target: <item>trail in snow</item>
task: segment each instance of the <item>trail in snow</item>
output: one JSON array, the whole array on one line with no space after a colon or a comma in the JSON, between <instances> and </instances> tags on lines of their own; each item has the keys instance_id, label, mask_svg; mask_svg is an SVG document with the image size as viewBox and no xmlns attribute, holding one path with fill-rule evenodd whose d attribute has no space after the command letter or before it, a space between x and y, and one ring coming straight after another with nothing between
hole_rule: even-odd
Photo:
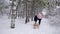
<instances>
[{"instance_id":1,"label":"trail in snow","mask_svg":"<svg viewBox=\"0 0 60 34\"><path fill-rule=\"evenodd\" d=\"M3 16L1 17L0 18L0 34L57 34L59 32L57 32L55 27L50 26L48 20L44 18L43 17L40 27L39 25L39 29L33 29L33 27L34 21L31 21L26 24L24 22L25 20L21 18L22 19L16 19L15 25L15 29L11 29L10 26L10 18L9 20L7 16Z\"/></svg>"}]
</instances>

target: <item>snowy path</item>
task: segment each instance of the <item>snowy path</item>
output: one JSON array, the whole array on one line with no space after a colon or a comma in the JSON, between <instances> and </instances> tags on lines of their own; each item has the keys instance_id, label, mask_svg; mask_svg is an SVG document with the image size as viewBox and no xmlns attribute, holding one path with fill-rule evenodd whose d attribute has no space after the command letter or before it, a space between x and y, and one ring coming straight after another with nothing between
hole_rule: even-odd
<instances>
[{"instance_id":1,"label":"snowy path","mask_svg":"<svg viewBox=\"0 0 60 34\"><path fill-rule=\"evenodd\" d=\"M16 19L15 29L11 29L10 26L10 20L6 17L8 16L2 16L4 17L0 17L0 34L58 34L58 33L60 30L58 29L57 31L55 27L50 26L47 19L43 18L39 29L33 29L33 25L34 21L30 22L26 24L24 24L24 19ZM58 32L58 30L59 30L59 31Z\"/></svg>"}]
</instances>

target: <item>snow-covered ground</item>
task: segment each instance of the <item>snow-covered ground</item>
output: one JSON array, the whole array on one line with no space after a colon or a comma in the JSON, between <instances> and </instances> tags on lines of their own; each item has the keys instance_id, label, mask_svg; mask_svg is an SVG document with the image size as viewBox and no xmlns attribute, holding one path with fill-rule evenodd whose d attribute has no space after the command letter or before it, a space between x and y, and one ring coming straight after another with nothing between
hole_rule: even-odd
<instances>
[{"instance_id":1,"label":"snow-covered ground","mask_svg":"<svg viewBox=\"0 0 60 34\"><path fill-rule=\"evenodd\" d=\"M34 21L31 21L26 24L24 22L25 20L21 18L22 19L16 19L15 26L15 28L13 29L10 28L10 19L7 19L9 18L5 15L6 16L0 16L0 34L59 34L60 32L58 31L60 31L59 27L55 27L50 25L48 19L43 18L40 26L39 25L39 29L33 29L33 27Z\"/></svg>"},{"instance_id":2,"label":"snow-covered ground","mask_svg":"<svg viewBox=\"0 0 60 34\"><path fill-rule=\"evenodd\" d=\"M0 34L60 34L60 22L59 23L57 21L59 20L55 20L55 18L53 18L53 16L51 16L53 20L51 20L51 18L48 19L47 18L43 18L41 22L41 25L39 26L39 29L33 29L33 24L34 24L34 21L31 21L26 24L25 24L25 19L23 19L21 18L21 19L16 19L16 22L15 22L15 28L13 29L10 28L10 25L11 25L10 19L8 19L8 17L5 15L4 16L0 16ZM43 10L44 12L43 11L44 15L47 14L45 13L45 9ZM7 1L7 3L9 3L9 0L4 0ZM53 20L55 20L57 23L54 23L54 21ZM57 6L57 10L59 7ZM48 21L51 20L52 22ZM8 10L9 11L9 10ZM59 24L59 25L58 25Z\"/></svg>"}]
</instances>

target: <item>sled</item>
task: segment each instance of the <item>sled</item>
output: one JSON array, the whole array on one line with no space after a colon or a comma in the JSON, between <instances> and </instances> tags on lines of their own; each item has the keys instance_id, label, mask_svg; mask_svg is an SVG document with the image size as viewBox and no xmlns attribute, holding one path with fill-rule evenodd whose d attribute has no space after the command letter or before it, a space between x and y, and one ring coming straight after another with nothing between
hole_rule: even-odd
<instances>
[{"instance_id":1,"label":"sled","mask_svg":"<svg viewBox=\"0 0 60 34\"><path fill-rule=\"evenodd\" d=\"M39 29L39 24L38 23L34 23L33 26L34 29Z\"/></svg>"}]
</instances>

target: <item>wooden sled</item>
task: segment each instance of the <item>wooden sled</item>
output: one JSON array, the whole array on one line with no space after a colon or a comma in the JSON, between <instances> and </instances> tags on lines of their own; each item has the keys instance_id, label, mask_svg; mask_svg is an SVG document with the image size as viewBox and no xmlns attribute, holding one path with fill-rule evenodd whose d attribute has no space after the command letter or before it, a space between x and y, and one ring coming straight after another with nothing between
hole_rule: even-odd
<instances>
[{"instance_id":1,"label":"wooden sled","mask_svg":"<svg viewBox=\"0 0 60 34\"><path fill-rule=\"evenodd\" d=\"M38 23L34 23L33 26L34 29L39 29L39 24Z\"/></svg>"}]
</instances>

